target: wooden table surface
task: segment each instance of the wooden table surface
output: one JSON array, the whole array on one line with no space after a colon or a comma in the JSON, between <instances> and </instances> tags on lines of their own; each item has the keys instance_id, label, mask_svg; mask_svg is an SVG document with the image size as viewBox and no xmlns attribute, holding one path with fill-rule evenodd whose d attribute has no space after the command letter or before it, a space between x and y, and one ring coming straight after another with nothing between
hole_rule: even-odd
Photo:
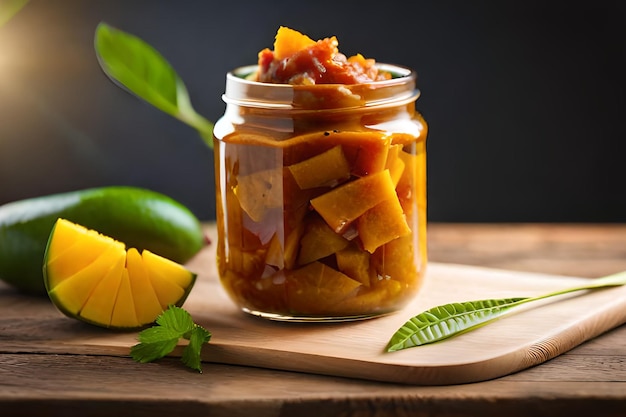
<instances>
[{"instance_id":1,"label":"wooden table surface","mask_svg":"<svg viewBox=\"0 0 626 417\"><path fill-rule=\"evenodd\" d=\"M156 415L215 416L360 416L552 416L563 415L626 416L626 324L614 329L540 365L509 376L478 383L448 386L409 386L238 366L205 363L201 374L182 368L178 359L168 358L149 364L137 364L127 357L33 353L6 353L17 330L0 320L0 416L152 416ZM592 278L626 270L626 224L588 225L519 224L430 224L429 229L429 257L431 261ZM27 325L21 337L28 339Z\"/></svg>"}]
</instances>

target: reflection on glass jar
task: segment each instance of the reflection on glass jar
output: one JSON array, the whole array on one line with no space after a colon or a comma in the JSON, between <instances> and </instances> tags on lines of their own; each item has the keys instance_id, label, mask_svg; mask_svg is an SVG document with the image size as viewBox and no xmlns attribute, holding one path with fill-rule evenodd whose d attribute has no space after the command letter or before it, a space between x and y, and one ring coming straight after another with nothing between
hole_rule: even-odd
<instances>
[{"instance_id":1,"label":"reflection on glass jar","mask_svg":"<svg viewBox=\"0 0 626 417\"><path fill-rule=\"evenodd\" d=\"M323 85L297 86L252 82L244 78L256 67L244 67L228 74L225 95L226 113L215 125L215 166L218 229L217 262L222 285L235 303L246 312L278 320L352 320L389 313L402 308L416 295L422 284L426 263L426 123L414 106L419 93L415 86L416 75L406 68L379 64L395 75L394 79L355 85Z\"/></svg>"}]
</instances>

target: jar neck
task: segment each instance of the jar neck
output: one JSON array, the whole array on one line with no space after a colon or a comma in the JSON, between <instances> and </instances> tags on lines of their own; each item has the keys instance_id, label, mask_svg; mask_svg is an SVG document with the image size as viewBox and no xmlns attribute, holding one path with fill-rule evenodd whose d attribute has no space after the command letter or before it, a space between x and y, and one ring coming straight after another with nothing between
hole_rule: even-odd
<instances>
[{"instance_id":1,"label":"jar neck","mask_svg":"<svg viewBox=\"0 0 626 417\"><path fill-rule=\"evenodd\" d=\"M291 113L305 111L353 111L357 109L369 109L399 106L413 102L418 98L420 93L416 86L416 74L408 68L386 64L378 64L380 69L392 73L394 78L387 80L368 83L349 85L324 84L312 85L296 85L263 83L249 80L245 77L256 70L257 66L248 66L239 68L227 74L226 89L223 99L229 106L246 107L262 110L281 111Z\"/></svg>"}]
</instances>

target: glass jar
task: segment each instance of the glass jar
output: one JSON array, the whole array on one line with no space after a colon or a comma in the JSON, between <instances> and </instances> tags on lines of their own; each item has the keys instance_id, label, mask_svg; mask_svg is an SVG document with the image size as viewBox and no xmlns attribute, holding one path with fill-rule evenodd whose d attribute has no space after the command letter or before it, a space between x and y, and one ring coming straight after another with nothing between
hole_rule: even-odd
<instances>
[{"instance_id":1,"label":"glass jar","mask_svg":"<svg viewBox=\"0 0 626 417\"><path fill-rule=\"evenodd\" d=\"M217 264L221 283L234 302L248 313L276 320L314 321L341 321L374 317L401 309L415 296L422 284L427 260L426 241L426 122L414 107L418 95L415 72L403 67L379 64L380 68L394 74L393 79L365 84L297 86L254 82L245 77L255 71L255 66L242 67L227 74L225 95L226 111L214 127L214 145L218 239L217 244Z\"/></svg>"}]
</instances>

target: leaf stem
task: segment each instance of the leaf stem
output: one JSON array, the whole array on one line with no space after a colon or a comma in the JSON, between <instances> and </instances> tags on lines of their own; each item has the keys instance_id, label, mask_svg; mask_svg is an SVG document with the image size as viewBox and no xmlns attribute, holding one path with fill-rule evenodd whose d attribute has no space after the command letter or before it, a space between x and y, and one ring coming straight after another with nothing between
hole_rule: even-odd
<instances>
[{"instance_id":1,"label":"leaf stem","mask_svg":"<svg viewBox=\"0 0 626 417\"><path fill-rule=\"evenodd\" d=\"M615 286L626 285L626 271L622 272L599 278L594 279L585 284L556 291L542 295L528 298L523 301L516 303L519 304L534 301L577 291L590 290Z\"/></svg>"}]
</instances>

